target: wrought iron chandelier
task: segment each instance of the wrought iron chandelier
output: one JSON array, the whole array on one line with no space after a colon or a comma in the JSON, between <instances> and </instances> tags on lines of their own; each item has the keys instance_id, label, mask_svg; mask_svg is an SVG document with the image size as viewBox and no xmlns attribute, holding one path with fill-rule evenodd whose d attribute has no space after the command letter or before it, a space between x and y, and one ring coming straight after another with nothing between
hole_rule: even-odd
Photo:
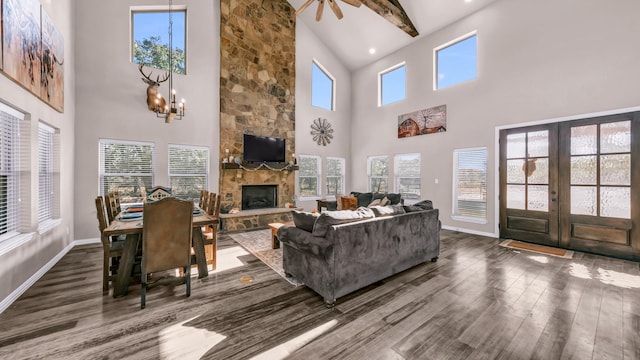
<instances>
[{"instance_id":1,"label":"wrought iron chandelier","mask_svg":"<svg viewBox=\"0 0 640 360\"><path fill-rule=\"evenodd\" d=\"M172 5L172 0L169 0L169 25L168 32L169 38L168 42L169 76L168 82L169 92L168 101L165 101L164 107L162 107L161 102L162 97L159 92L155 101L155 110L157 117L164 118L166 123L171 123L173 119L181 120L185 113L185 98L181 99L179 105L176 101L176 91L173 87L173 51L172 42L173 28Z\"/></svg>"}]
</instances>

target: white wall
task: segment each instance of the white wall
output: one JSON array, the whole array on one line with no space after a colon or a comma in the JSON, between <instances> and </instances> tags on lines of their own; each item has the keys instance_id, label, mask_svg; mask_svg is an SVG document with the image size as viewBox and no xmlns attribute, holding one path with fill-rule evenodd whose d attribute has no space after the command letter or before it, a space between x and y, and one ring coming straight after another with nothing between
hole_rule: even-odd
<instances>
[{"instance_id":1,"label":"white wall","mask_svg":"<svg viewBox=\"0 0 640 360\"><path fill-rule=\"evenodd\" d=\"M326 157L344 157L347 171L345 178L345 192L349 192L351 161L350 157L351 125L351 101L352 97L351 76L349 71L324 43L320 41L302 21L297 21L296 26L296 107L295 114L296 142L295 155L318 155L322 157L321 196L317 198L322 198L326 196L326 184L323 177L326 173ZM311 106L311 89L312 63L314 59L326 69L336 80L336 97L335 112ZM312 138L310 133L313 120L318 118L324 118L329 122L334 130L333 139L327 146L318 145ZM312 199L299 199L295 204L309 211L316 208L316 202ZM296 183L296 192L299 197L299 190Z\"/></svg>"},{"instance_id":2,"label":"white wall","mask_svg":"<svg viewBox=\"0 0 640 360\"><path fill-rule=\"evenodd\" d=\"M73 85L75 80L74 65L74 38L71 0L58 0L53 7L50 0L43 0L42 6L64 38L64 113L59 113L52 108L4 75L0 75L0 101L26 114L30 120L31 130L30 153L31 162L30 171L30 195L23 198L29 198L30 220L27 226L33 232L26 243L10 250L7 246L10 241L0 244L0 301L6 298L38 271L61 251L74 239L73 228L74 210L73 206L74 188L74 160L73 155L75 150L74 137L75 90ZM59 129L61 142L60 155L60 208L61 224L42 234L37 233L38 181L38 163L37 159L38 147L37 138L39 120Z\"/></svg>"},{"instance_id":3,"label":"white wall","mask_svg":"<svg viewBox=\"0 0 640 360\"><path fill-rule=\"evenodd\" d=\"M100 138L155 142L155 168L154 185L169 185L168 174L168 144L196 145L209 147L211 160L210 167L209 190L217 193L219 172L219 31L220 26L219 3L214 1L174 1L173 6L187 5L187 75L174 75L174 86L179 96L186 99L186 116L167 125L146 107L146 85L142 81L136 64L130 62L130 7L146 5L169 5L151 0L102 1L97 0L75 1L75 13L78 33L76 58L77 90L76 156L75 225L77 239L95 238L99 235L93 199L99 194L99 142ZM167 98L168 82L160 86L161 93Z\"/></svg>"},{"instance_id":4,"label":"white wall","mask_svg":"<svg viewBox=\"0 0 640 360\"><path fill-rule=\"evenodd\" d=\"M440 218L445 226L493 234L497 220L495 216L495 127L572 115L639 106L638 87L640 80L640 49L638 45L640 2L633 0L620 0L613 3L599 0L552 1L502 0L395 53L353 73L352 172L352 189L362 191L367 188L366 159L368 155L392 154L420 152L422 163L422 198L433 200L434 206L440 209ZM484 225L452 220L452 173L454 148L488 147L488 223ZM433 91L433 48L477 29L478 41L478 79L438 91ZM397 140L397 117L402 114L442 104L447 104L447 132ZM377 73L402 61L407 63L407 99L381 108L377 107Z\"/></svg>"}]
</instances>

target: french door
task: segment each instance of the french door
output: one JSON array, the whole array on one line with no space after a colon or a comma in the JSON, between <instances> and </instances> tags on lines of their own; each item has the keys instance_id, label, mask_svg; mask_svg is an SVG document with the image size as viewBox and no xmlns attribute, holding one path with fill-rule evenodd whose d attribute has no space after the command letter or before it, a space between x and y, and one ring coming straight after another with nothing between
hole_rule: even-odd
<instances>
[{"instance_id":1,"label":"french door","mask_svg":"<svg viewBox=\"0 0 640 360\"><path fill-rule=\"evenodd\" d=\"M500 132L500 236L537 243L626 258L640 259L640 241L637 228L640 210L640 113L629 113L523 128L504 130Z\"/></svg>"}]
</instances>

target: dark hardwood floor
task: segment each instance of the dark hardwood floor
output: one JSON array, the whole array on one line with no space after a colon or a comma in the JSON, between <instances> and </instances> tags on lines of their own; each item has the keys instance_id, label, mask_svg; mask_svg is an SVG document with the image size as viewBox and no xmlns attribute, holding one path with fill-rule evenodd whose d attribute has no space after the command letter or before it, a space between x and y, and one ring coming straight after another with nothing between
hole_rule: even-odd
<instances>
[{"instance_id":1,"label":"dark hardwood floor","mask_svg":"<svg viewBox=\"0 0 640 360\"><path fill-rule=\"evenodd\" d=\"M204 280L192 279L192 297L184 298L184 287L152 289L147 295L147 308L140 311L139 287L132 287L128 296L116 299L101 295L101 246L77 246L0 316L0 359L243 359L250 358L277 359L288 355L295 359L640 359L640 263L579 253L569 260L499 247L496 239L442 230L440 261L436 263L425 263L338 300L335 309L326 309L321 298L306 287L294 287L249 253L238 257L236 267L214 273ZM244 253L229 236L220 235L218 257L233 262L233 253ZM239 281L246 276L254 277L252 282Z\"/></svg>"}]
</instances>

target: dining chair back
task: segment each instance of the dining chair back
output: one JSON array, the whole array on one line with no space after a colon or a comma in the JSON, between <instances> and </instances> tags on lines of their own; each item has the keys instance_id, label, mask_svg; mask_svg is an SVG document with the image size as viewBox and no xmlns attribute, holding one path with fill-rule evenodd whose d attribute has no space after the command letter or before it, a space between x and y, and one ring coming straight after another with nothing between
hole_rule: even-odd
<instances>
[{"instance_id":1,"label":"dining chair back","mask_svg":"<svg viewBox=\"0 0 640 360\"><path fill-rule=\"evenodd\" d=\"M141 278L141 309L146 307L146 290L157 285L164 285L177 283L186 285L186 296L190 297L190 275L193 214L193 201L182 200L174 197L167 197L157 201L144 204L143 217L143 226ZM148 274L176 269L182 269L184 276L179 277L163 278L150 284Z\"/></svg>"},{"instance_id":2,"label":"dining chair back","mask_svg":"<svg viewBox=\"0 0 640 360\"><path fill-rule=\"evenodd\" d=\"M111 241L111 239L103 234L104 229L108 226L107 219L105 215L105 202L103 196L97 196L95 202L96 210L100 233L101 240L103 247L103 295L108 294L109 286L109 281L115 281L117 273L117 269L114 265L112 269L110 265L112 258L117 258L122 257L124 241Z\"/></svg>"},{"instance_id":3,"label":"dining chair back","mask_svg":"<svg viewBox=\"0 0 640 360\"><path fill-rule=\"evenodd\" d=\"M217 231L220 224L215 224L208 227L207 231L205 233L205 251L207 259L207 263L215 266L216 262L217 238ZM208 214L219 220L220 209L221 201L221 196L219 193L214 199L212 207L214 209Z\"/></svg>"},{"instance_id":4,"label":"dining chair back","mask_svg":"<svg viewBox=\"0 0 640 360\"><path fill-rule=\"evenodd\" d=\"M209 192L208 191L203 189L203 190L200 191L200 196L198 205L200 208L204 208L205 206L205 201L208 200L209 196Z\"/></svg>"},{"instance_id":5,"label":"dining chair back","mask_svg":"<svg viewBox=\"0 0 640 360\"><path fill-rule=\"evenodd\" d=\"M110 224L114 220L117 215L121 212L121 209L119 193L117 192L110 192L105 196L107 212L107 216Z\"/></svg>"}]
</instances>

